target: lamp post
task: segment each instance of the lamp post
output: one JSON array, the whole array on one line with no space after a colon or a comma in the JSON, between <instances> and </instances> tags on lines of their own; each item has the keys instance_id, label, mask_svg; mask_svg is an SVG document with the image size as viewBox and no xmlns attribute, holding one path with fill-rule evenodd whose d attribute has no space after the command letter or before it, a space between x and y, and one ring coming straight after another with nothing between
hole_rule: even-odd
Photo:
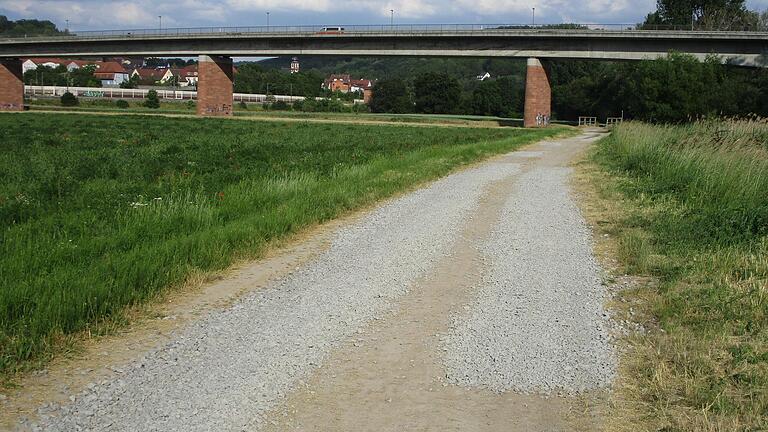
<instances>
[{"instance_id":1,"label":"lamp post","mask_svg":"<svg viewBox=\"0 0 768 432\"><path fill-rule=\"evenodd\" d=\"M532 10L532 26L535 26L535 7L533 7Z\"/></svg>"},{"instance_id":2,"label":"lamp post","mask_svg":"<svg viewBox=\"0 0 768 432\"><path fill-rule=\"evenodd\" d=\"M160 15L158 16L159 20L159 29L162 30L162 16Z\"/></svg>"},{"instance_id":3,"label":"lamp post","mask_svg":"<svg viewBox=\"0 0 768 432\"><path fill-rule=\"evenodd\" d=\"M394 10L392 9L389 11L391 12L391 16L390 25L393 26L394 24Z\"/></svg>"},{"instance_id":4,"label":"lamp post","mask_svg":"<svg viewBox=\"0 0 768 432\"><path fill-rule=\"evenodd\" d=\"M65 33L68 33L69 31L69 21L68 19L64 20L66 21Z\"/></svg>"},{"instance_id":5,"label":"lamp post","mask_svg":"<svg viewBox=\"0 0 768 432\"><path fill-rule=\"evenodd\" d=\"M271 26L270 25L270 13L268 10L266 13L267 27Z\"/></svg>"}]
</instances>

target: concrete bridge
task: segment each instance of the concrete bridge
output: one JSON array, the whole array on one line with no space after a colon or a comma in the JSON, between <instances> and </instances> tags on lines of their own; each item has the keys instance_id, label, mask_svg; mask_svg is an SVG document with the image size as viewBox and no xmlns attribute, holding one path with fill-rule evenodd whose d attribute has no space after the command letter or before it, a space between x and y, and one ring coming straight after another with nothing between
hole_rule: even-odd
<instances>
[{"instance_id":1,"label":"concrete bridge","mask_svg":"<svg viewBox=\"0 0 768 432\"><path fill-rule=\"evenodd\" d=\"M136 30L84 32L55 37L0 39L0 110L23 110L23 88L20 59L24 57L101 57L131 55L140 56L199 56L198 115L232 115L232 57L301 55L385 56L518 57L528 58L525 109L525 126L537 126L536 118L550 115L551 93L549 81L540 59L583 59L632 61L657 58L673 51L691 54L701 59L716 53L725 63L751 67L768 65L768 32L730 32L663 30L638 30L624 27L613 29L583 27L575 29L532 28L498 25L416 25L412 26L348 26L340 30L323 31L322 26Z\"/></svg>"}]
</instances>

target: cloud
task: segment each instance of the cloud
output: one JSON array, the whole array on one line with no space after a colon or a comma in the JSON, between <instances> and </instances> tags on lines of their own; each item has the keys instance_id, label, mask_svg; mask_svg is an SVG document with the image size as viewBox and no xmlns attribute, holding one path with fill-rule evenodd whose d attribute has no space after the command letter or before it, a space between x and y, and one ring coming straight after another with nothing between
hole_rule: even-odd
<instances>
[{"instance_id":1,"label":"cloud","mask_svg":"<svg viewBox=\"0 0 768 432\"><path fill-rule=\"evenodd\" d=\"M572 0L358 0L352 3L329 0L178 0L167 2L152 0L0 0L0 14L8 15L11 19L28 18L50 19L62 28L67 19L72 28L81 29L155 28L158 24L158 15L162 15L163 27L220 26L253 26L265 24L265 12L269 10L272 25L334 23L349 24L381 24L389 21L390 10L394 10L396 23L462 23L515 24L531 22L531 7L536 7L536 22L543 23L574 22L585 23L632 23L641 21L645 15L655 9L655 0L586 0L577 2ZM749 8L761 10L768 8L768 0L747 0Z\"/></svg>"}]
</instances>

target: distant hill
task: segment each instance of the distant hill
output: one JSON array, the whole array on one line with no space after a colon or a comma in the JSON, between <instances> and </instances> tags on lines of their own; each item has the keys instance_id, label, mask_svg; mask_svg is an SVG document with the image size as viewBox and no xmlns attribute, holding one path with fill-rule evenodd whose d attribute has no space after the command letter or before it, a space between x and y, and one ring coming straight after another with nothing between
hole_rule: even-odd
<instances>
[{"instance_id":1,"label":"distant hill","mask_svg":"<svg viewBox=\"0 0 768 432\"><path fill-rule=\"evenodd\" d=\"M427 72L442 71L456 78L466 86L472 86L476 76L489 72L492 77L509 76L524 77L526 66L525 59L491 58L425 58L403 57L351 57L329 56L298 56L302 71L315 70L326 76L333 73L344 74L349 74L357 78L380 79L397 77L407 79L411 79L419 74ZM260 61L258 64L267 69L289 69L291 57L280 57Z\"/></svg>"},{"instance_id":2,"label":"distant hill","mask_svg":"<svg viewBox=\"0 0 768 432\"><path fill-rule=\"evenodd\" d=\"M39 20L35 19L27 20L24 19L15 21L8 20L6 16L0 14L0 37L35 36L44 36L60 34L64 32L59 31L54 23L48 20Z\"/></svg>"}]
</instances>

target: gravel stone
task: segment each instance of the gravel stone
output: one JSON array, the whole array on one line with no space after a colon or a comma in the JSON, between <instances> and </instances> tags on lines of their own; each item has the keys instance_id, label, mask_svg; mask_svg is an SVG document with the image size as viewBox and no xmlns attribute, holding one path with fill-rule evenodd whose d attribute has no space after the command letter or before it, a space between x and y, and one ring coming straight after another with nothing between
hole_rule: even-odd
<instances>
[{"instance_id":1,"label":"gravel stone","mask_svg":"<svg viewBox=\"0 0 768 432\"><path fill-rule=\"evenodd\" d=\"M120 369L122 373L105 383L94 384L68 404L42 416L38 426L45 430L66 431L88 430L109 431L225 431L256 430L264 421L261 415L289 391L301 384L330 351L365 325L389 311L391 300L407 292L411 285L450 250L461 227L468 221L488 185L519 171L519 164L491 163L445 177L429 186L383 205L358 222L337 232L329 249L313 261L267 288L247 295L229 309L213 313L173 335L171 342Z\"/></svg>"},{"instance_id":2,"label":"gravel stone","mask_svg":"<svg viewBox=\"0 0 768 432\"><path fill-rule=\"evenodd\" d=\"M609 335L610 323L603 304L608 295L601 281L601 271L592 253L591 232L568 193L569 168L553 167L536 167L521 176L515 189L506 202L499 220L488 240L480 249L485 258L486 268L469 310L453 316L450 332L441 338L448 381L463 386L486 388L496 392L513 391L525 393L577 393L608 386L615 375L616 362Z\"/></svg>"}]
</instances>

